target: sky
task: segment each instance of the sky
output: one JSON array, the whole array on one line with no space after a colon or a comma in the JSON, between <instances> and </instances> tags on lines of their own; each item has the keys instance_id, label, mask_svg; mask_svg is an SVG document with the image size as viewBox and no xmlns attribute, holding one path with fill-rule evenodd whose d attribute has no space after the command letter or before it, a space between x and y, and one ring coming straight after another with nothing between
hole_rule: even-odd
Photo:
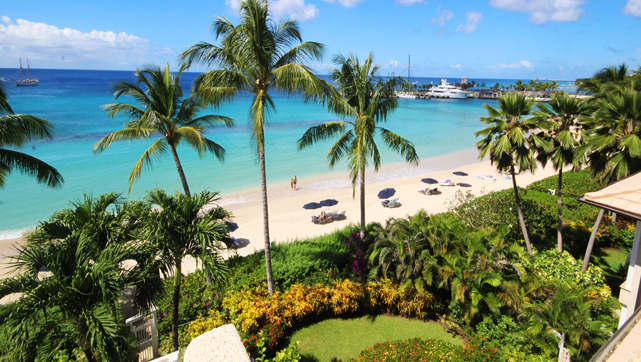
<instances>
[{"instance_id":1,"label":"sky","mask_svg":"<svg viewBox=\"0 0 641 362\"><path fill-rule=\"evenodd\" d=\"M461 78L544 79L570 80L592 75L601 68L625 63L635 70L641 65L641 0L461 0L457 1L419 0L271 0L271 15L276 20L290 18L298 20L304 41L322 42L326 48L323 60L309 65L319 74L328 74L332 55L352 53L364 59L372 51L383 75L400 74L406 69L411 55L412 76ZM151 0L72 1L29 0L25 1L5 1L0 9L0 68L18 68L18 57L28 58L32 68L133 70L149 62L177 67L177 56L188 47L200 41L217 43L210 26L216 16L226 17L235 24L239 22L238 7L240 0L179 1ZM195 67L193 72L207 69Z\"/></svg>"}]
</instances>

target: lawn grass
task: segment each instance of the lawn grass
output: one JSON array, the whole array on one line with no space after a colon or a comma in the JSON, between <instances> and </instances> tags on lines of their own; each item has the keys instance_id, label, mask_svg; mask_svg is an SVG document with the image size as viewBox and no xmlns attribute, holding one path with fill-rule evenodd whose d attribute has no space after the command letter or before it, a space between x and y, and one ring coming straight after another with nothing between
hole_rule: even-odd
<instances>
[{"instance_id":1,"label":"lawn grass","mask_svg":"<svg viewBox=\"0 0 641 362\"><path fill-rule=\"evenodd\" d=\"M593 252L590 262L598 266L602 269L606 279L606 283L611 288L613 296L618 297L619 293L619 287L625 279L627 271L622 267L626 264L627 253L611 249L607 250L600 249Z\"/></svg>"},{"instance_id":2,"label":"lawn grass","mask_svg":"<svg viewBox=\"0 0 641 362\"><path fill-rule=\"evenodd\" d=\"M404 340L417 337L425 339L437 339L457 345L464 345L463 341L445 332L442 326L435 322L425 322L417 320L411 320L400 317L384 316L366 316L361 318L349 319L332 319L321 322L302 329L293 334L290 341L300 341L299 345L303 362L330 362L345 361L358 355L361 351L378 343L397 340Z\"/></svg>"}]
</instances>

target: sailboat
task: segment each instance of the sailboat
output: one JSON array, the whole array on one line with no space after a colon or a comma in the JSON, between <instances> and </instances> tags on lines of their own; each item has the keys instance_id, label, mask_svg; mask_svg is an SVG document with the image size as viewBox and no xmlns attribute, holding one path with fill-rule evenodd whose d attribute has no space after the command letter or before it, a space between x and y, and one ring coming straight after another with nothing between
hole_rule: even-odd
<instances>
[{"instance_id":1,"label":"sailboat","mask_svg":"<svg viewBox=\"0 0 641 362\"><path fill-rule=\"evenodd\" d=\"M39 80L36 78L31 78L30 69L28 58L27 57L28 75L27 79L23 78L23 69L21 61L21 57L20 59L20 78L19 80L11 78L16 84L18 86L29 86L38 85Z\"/></svg>"},{"instance_id":2,"label":"sailboat","mask_svg":"<svg viewBox=\"0 0 641 362\"><path fill-rule=\"evenodd\" d=\"M396 95L398 98L415 99L418 97L416 95L411 93L412 92L396 92ZM408 56L408 66L407 70L408 70L407 81L410 85L411 83L410 73L411 65L410 56Z\"/></svg>"}]
</instances>

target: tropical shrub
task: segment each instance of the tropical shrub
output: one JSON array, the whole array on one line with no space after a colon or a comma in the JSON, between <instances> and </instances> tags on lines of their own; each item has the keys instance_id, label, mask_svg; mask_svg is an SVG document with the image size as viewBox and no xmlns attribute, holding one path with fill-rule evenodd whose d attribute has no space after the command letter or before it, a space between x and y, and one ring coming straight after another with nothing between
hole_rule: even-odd
<instances>
[{"instance_id":1,"label":"tropical shrub","mask_svg":"<svg viewBox=\"0 0 641 362\"><path fill-rule=\"evenodd\" d=\"M348 249L350 258L349 265L349 270L363 283L367 282L369 272L368 263L368 249L371 244L372 238L370 237L361 238L360 233L352 233L344 242Z\"/></svg>"},{"instance_id":2,"label":"tropical shrub","mask_svg":"<svg viewBox=\"0 0 641 362\"><path fill-rule=\"evenodd\" d=\"M493 347L486 347L476 338L471 340L469 345L465 347L455 346L449 343L437 340L423 340L419 338L408 340L379 343L361 352L357 358L353 358L348 361L353 362L366 362L403 361L414 362L412 361L439 362L446 361L450 362L485 361L502 361L502 356L499 350Z\"/></svg>"},{"instance_id":3,"label":"tropical shrub","mask_svg":"<svg viewBox=\"0 0 641 362\"><path fill-rule=\"evenodd\" d=\"M409 287L400 291L398 285L388 281L375 282L364 286L359 283L348 280L334 282L332 287L320 285L308 286L296 284L287 292L277 292L270 296L263 289L245 290L228 295L223 301L223 308L229 311L230 319L244 335L244 342L250 351L260 351L261 343L270 350L277 346L285 330L309 318L343 316L355 313L376 312L382 311L407 317L426 318L434 315L436 310L440 309L440 303L429 293L419 293Z\"/></svg>"},{"instance_id":4,"label":"tropical shrub","mask_svg":"<svg viewBox=\"0 0 641 362\"><path fill-rule=\"evenodd\" d=\"M223 296L216 285L207 285L205 281L205 276L202 270L198 270L191 274L184 276L181 281L181 302L179 305L179 323L181 324L196 320L199 316L206 316L216 309L220 309ZM160 300L157 304L158 312L158 330L162 332L171 330L171 320L173 280L165 280L163 285L164 291Z\"/></svg>"},{"instance_id":5,"label":"tropical shrub","mask_svg":"<svg viewBox=\"0 0 641 362\"><path fill-rule=\"evenodd\" d=\"M226 320L225 316L216 310L210 310L209 315L210 316L204 317L200 314L195 320L184 326L179 328L179 344L180 348L187 347L192 340L201 335L225 324ZM161 347L161 351L166 353L171 353L172 349L172 335L171 332L162 339Z\"/></svg>"},{"instance_id":6,"label":"tropical shrub","mask_svg":"<svg viewBox=\"0 0 641 362\"><path fill-rule=\"evenodd\" d=\"M605 279L602 269L594 265L590 265L587 271L583 273L581 263L566 251L559 253L553 250L547 250L536 253L532 258L525 266L528 271L540 277L543 281L561 282L582 288L594 287L598 294L606 298L611 297L610 289L605 283Z\"/></svg>"},{"instance_id":7,"label":"tropical shrub","mask_svg":"<svg viewBox=\"0 0 641 362\"><path fill-rule=\"evenodd\" d=\"M583 195L588 192L592 192L606 185L593 179L588 170L582 170L580 171L568 171L563 173L563 187L562 191L564 196L575 199ZM532 190L547 193L549 189L556 190L558 186L558 174L538 181L536 181L527 186L527 190Z\"/></svg>"}]
</instances>

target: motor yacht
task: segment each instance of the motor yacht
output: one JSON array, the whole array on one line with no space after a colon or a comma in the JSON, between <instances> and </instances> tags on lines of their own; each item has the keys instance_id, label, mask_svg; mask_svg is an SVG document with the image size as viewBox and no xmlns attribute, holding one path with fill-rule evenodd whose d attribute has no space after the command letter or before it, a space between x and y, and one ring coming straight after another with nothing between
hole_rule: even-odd
<instances>
[{"instance_id":1,"label":"motor yacht","mask_svg":"<svg viewBox=\"0 0 641 362\"><path fill-rule=\"evenodd\" d=\"M471 94L471 92L464 91L455 87L455 86L451 84L446 82L446 79L442 79L440 85L430 88L426 93L426 95L436 98L446 98L463 99L468 98Z\"/></svg>"}]
</instances>

